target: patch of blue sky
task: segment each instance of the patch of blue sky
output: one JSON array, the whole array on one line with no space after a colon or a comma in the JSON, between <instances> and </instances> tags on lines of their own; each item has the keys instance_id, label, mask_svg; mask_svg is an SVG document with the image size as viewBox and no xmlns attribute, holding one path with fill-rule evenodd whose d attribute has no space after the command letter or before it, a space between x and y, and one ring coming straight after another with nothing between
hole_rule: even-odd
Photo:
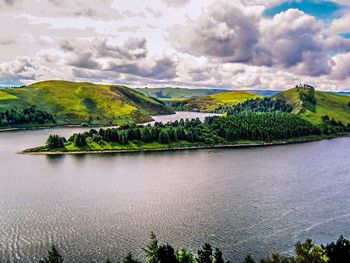
<instances>
[{"instance_id":1,"label":"patch of blue sky","mask_svg":"<svg viewBox=\"0 0 350 263\"><path fill-rule=\"evenodd\" d=\"M344 38L349 38L350 40L350 33L340 33L339 35Z\"/></svg>"},{"instance_id":2,"label":"patch of blue sky","mask_svg":"<svg viewBox=\"0 0 350 263\"><path fill-rule=\"evenodd\" d=\"M24 85L20 82L16 81L6 81L8 80L1 81L0 79L0 88L11 87L16 87Z\"/></svg>"},{"instance_id":3,"label":"patch of blue sky","mask_svg":"<svg viewBox=\"0 0 350 263\"><path fill-rule=\"evenodd\" d=\"M263 15L266 17L272 17L277 14L292 8L300 10L307 14L314 16L318 19L325 20L331 20L336 17L339 17L344 11L345 7L337 3L331 1L323 0L298 0L290 1L292 0L287 0L282 3L278 5L269 8L264 11Z\"/></svg>"}]
</instances>

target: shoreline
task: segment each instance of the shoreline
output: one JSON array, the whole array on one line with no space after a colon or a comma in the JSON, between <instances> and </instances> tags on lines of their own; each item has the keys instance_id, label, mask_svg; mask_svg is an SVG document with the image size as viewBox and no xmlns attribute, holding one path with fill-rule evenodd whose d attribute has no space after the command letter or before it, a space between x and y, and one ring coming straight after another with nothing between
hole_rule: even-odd
<instances>
[{"instance_id":1,"label":"shoreline","mask_svg":"<svg viewBox=\"0 0 350 263\"><path fill-rule=\"evenodd\" d=\"M42 126L22 127L16 127L4 128L0 128L0 133L2 132L6 132L32 130L37 130L61 128L85 128L89 129L98 128L105 128L118 127L122 124L118 125L93 125L85 126L78 124L57 124L53 125ZM177 111L171 114L159 115L151 115L152 120L147 121L143 122L138 122L135 124L140 125L144 125L151 124L157 121L158 120L154 119L160 116L168 116L166 115L172 116L179 112L187 112L185 111ZM199 113L208 114L210 113L199 112L195 112L193 113Z\"/></svg>"},{"instance_id":2,"label":"shoreline","mask_svg":"<svg viewBox=\"0 0 350 263\"><path fill-rule=\"evenodd\" d=\"M50 129L57 128L88 128L101 127L99 126L85 126L70 124L72 125L62 125L46 126L28 127L22 127L4 128L0 128L0 132L9 132L13 131L36 130ZM100 126L103 127L105 126Z\"/></svg>"},{"instance_id":3,"label":"shoreline","mask_svg":"<svg viewBox=\"0 0 350 263\"><path fill-rule=\"evenodd\" d=\"M152 148L128 149L119 149L97 150L87 150L65 151L31 151L23 150L17 154L38 155L77 155L94 154L117 153L131 153L164 152L192 150L211 149L250 148L270 146L277 146L293 144L298 144L332 139L344 137L350 137L350 134L342 134L340 135L335 135L323 136L311 138L301 138L288 141L262 142L251 143L243 144L245 143L231 144L205 145L193 146L172 147Z\"/></svg>"}]
</instances>

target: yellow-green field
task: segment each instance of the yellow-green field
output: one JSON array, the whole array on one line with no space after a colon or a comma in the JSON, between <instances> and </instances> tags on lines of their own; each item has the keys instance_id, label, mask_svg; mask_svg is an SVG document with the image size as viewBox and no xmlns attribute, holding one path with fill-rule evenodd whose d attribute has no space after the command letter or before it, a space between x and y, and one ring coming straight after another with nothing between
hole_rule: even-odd
<instances>
[{"instance_id":1,"label":"yellow-green field","mask_svg":"<svg viewBox=\"0 0 350 263\"><path fill-rule=\"evenodd\" d=\"M350 123L350 108L348 104L350 101L350 96L337 94L328 92L315 91L316 106L312 109L304 104L300 97L298 90L295 88L276 94L274 97L282 97L290 104L294 107L293 113L297 114L315 124L321 123L321 116L327 115L332 118L338 121L342 121L345 125L346 124Z\"/></svg>"},{"instance_id":2,"label":"yellow-green field","mask_svg":"<svg viewBox=\"0 0 350 263\"><path fill-rule=\"evenodd\" d=\"M80 124L89 120L99 125L122 124L131 121L140 122L151 121L151 115L174 113L168 107L132 89L118 85L101 85L84 82L52 81L45 81L19 88L6 88L1 90L0 95L0 111L15 108L23 108L34 104L37 108L54 114L59 124Z\"/></svg>"},{"instance_id":3,"label":"yellow-green field","mask_svg":"<svg viewBox=\"0 0 350 263\"><path fill-rule=\"evenodd\" d=\"M188 110L192 110L204 112L210 112L214 111L223 106L232 106L239 103L243 102L249 99L259 98L263 96L261 96L251 92L243 91L231 91L227 92L221 92L206 96L187 100L183 102L185 106Z\"/></svg>"}]
</instances>

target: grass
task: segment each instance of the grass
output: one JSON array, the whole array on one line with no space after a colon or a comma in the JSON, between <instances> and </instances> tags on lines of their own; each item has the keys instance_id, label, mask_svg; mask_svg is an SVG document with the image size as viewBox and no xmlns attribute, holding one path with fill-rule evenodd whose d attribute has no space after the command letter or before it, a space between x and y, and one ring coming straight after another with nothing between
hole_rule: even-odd
<instances>
[{"instance_id":1,"label":"grass","mask_svg":"<svg viewBox=\"0 0 350 263\"><path fill-rule=\"evenodd\" d=\"M0 90L0 100L6 100L17 99L17 97L13 95L12 95L9 93L5 91Z\"/></svg>"},{"instance_id":2,"label":"grass","mask_svg":"<svg viewBox=\"0 0 350 263\"><path fill-rule=\"evenodd\" d=\"M223 106L232 106L239 103L243 102L249 99L263 97L252 92L242 91L229 91L227 92L221 92L206 96L198 98L190 99L185 102L187 108L198 111L207 112L211 112Z\"/></svg>"},{"instance_id":3,"label":"grass","mask_svg":"<svg viewBox=\"0 0 350 263\"><path fill-rule=\"evenodd\" d=\"M154 97L161 100L166 102L171 101L179 101L184 100L189 98L193 98L205 96L220 92L223 92L223 90L217 89L198 89L178 88L174 88L167 87L163 88L137 88L136 90L150 97Z\"/></svg>"},{"instance_id":4,"label":"grass","mask_svg":"<svg viewBox=\"0 0 350 263\"><path fill-rule=\"evenodd\" d=\"M117 125L129 122L144 122L152 120L150 115L163 114L169 114L174 113L164 105L136 91L124 86L116 85L102 85L84 82L52 81L44 81L20 88L7 88L0 91L0 111L16 107L21 109L30 105L35 105L40 109L53 113L56 117L58 124L63 125L63 124L78 125L87 121L89 117L95 125Z\"/></svg>"},{"instance_id":5,"label":"grass","mask_svg":"<svg viewBox=\"0 0 350 263\"><path fill-rule=\"evenodd\" d=\"M328 92L315 91L316 106L311 107L308 105L303 104L302 100L301 100L297 89L294 88L289 90L282 92L273 97L283 97L286 101L294 107L293 113L297 114L302 117L308 120L313 124L317 124L321 123L321 116L327 115L332 118L338 121L342 121L345 125L346 124L350 123L350 107L347 105L350 101L350 96L337 94Z\"/></svg>"},{"instance_id":6,"label":"grass","mask_svg":"<svg viewBox=\"0 0 350 263\"><path fill-rule=\"evenodd\" d=\"M147 150L155 149L174 148L183 147L200 146L200 145L204 146L204 144L198 143L191 143L187 141L170 142L169 144L164 144L157 142L152 142L146 143L139 141L133 140L135 141L129 141L126 145L122 144L111 142L102 141L98 143L93 141L89 141L87 145L82 147L77 147L71 142L67 142L63 148L50 149L46 146L37 147L25 150L24 153L47 152L65 152L98 151L107 151L118 150L122 151L133 150L140 150L149 149Z\"/></svg>"},{"instance_id":7,"label":"grass","mask_svg":"<svg viewBox=\"0 0 350 263\"><path fill-rule=\"evenodd\" d=\"M325 139L332 139L341 136L349 135L345 133L344 134L322 135L313 135L294 138L278 141L272 141L268 142L262 141L242 140L214 145L208 145L204 143L191 143L187 141L170 142L169 144L164 144L157 142L152 142L146 143L139 141L129 141L128 144L124 145L117 143L112 143L104 141L98 142L89 141L87 145L83 147L77 147L71 142L66 143L64 148L50 149L46 146L42 146L25 150L21 153L44 154L79 153L100 152L112 151L113 152L129 152L146 151L177 150L195 149L237 147L251 147L273 145L310 142Z\"/></svg>"}]
</instances>

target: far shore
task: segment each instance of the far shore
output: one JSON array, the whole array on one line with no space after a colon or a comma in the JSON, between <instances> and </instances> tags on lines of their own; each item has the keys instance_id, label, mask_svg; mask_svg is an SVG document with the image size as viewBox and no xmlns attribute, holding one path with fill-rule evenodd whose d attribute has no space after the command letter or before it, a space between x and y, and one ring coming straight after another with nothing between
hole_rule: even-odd
<instances>
[{"instance_id":1,"label":"far shore","mask_svg":"<svg viewBox=\"0 0 350 263\"><path fill-rule=\"evenodd\" d=\"M88 150L66 151L29 151L32 149L25 150L17 153L19 154L40 155L76 155L93 154L116 153L132 153L155 152L159 152L182 151L190 150L211 149L239 148L261 147L270 146L276 146L294 144L305 143L337 138L342 137L346 137L350 136L350 134L341 134L343 135L338 135L320 136L308 138L306 137L297 138L289 140L284 141L266 142L246 143L228 144L208 145L190 146L172 147L152 148L128 149L120 149L98 150Z\"/></svg>"},{"instance_id":2,"label":"far shore","mask_svg":"<svg viewBox=\"0 0 350 263\"><path fill-rule=\"evenodd\" d=\"M64 128L91 128L89 129L96 128L102 128L119 127L119 125L90 125L86 126L78 124L51 124L53 125L41 126L21 127L0 128L0 132L18 131L27 130L40 130L45 129ZM158 121L163 122L159 118L166 116L173 116L177 114L178 113L189 113L186 111L176 111L175 113L171 114L161 115L157 115L151 116L153 120L144 122L137 123L137 124L142 125L153 124L153 123ZM220 116L221 114L210 113L198 112L190 112L192 113L207 114L211 114L214 116ZM193 117L188 117L191 118Z\"/></svg>"}]
</instances>

